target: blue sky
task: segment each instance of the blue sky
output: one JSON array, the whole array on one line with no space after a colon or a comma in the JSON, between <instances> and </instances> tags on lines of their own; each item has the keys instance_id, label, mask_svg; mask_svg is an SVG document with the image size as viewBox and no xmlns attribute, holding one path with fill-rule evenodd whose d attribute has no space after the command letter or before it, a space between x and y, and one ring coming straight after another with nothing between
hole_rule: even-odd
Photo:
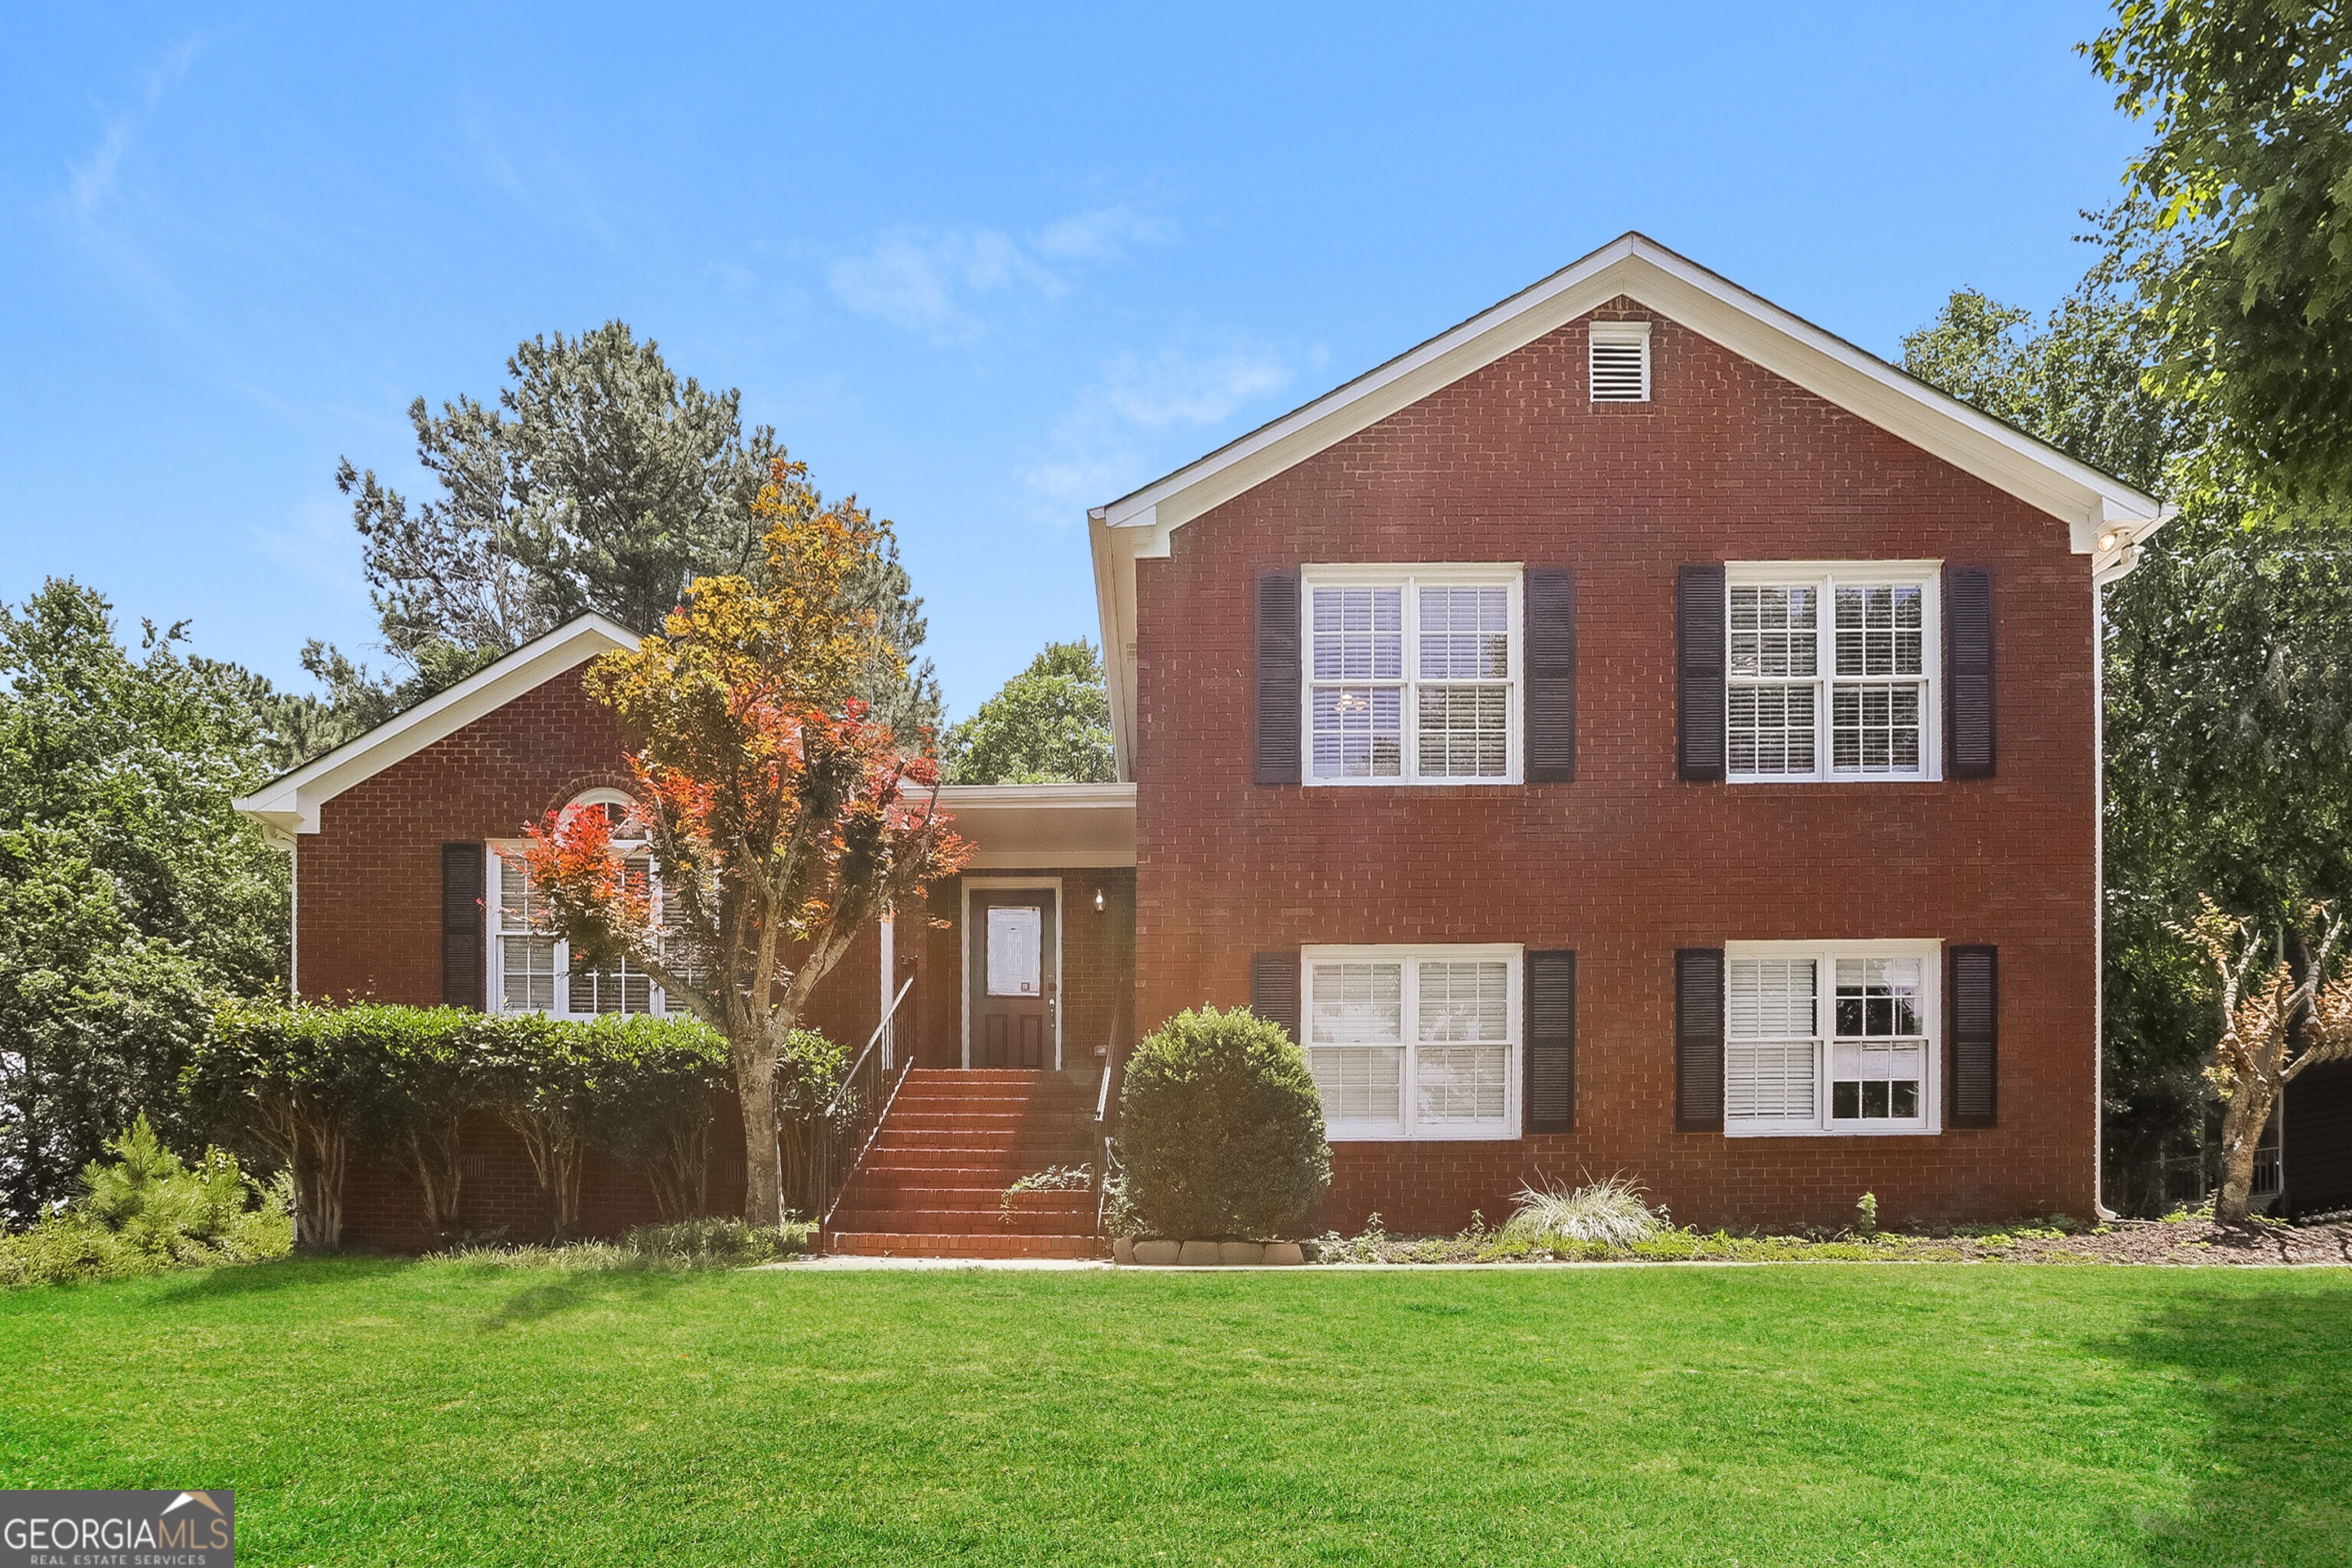
<instances>
[{"instance_id":1,"label":"blue sky","mask_svg":"<svg viewBox=\"0 0 2352 1568\"><path fill-rule=\"evenodd\" d=\"M2108 204L2140 135L2074 51L2103 7L2026 5L1763 6L1071 8L750 8L684 21L672 7L16 7L0 43L0 599L69 574L106 591L125 620L191 618L196 648L296 682L305 637L366 650L374 625L335 467L341 455L418 489L405 410L413 397L492 396L518 340L622 318L705 383L738 386L831 493L852 489L898 525L953 712L967 712L1048 638L1094 633L1083 512L1445 327L1632 227L1885 354L1958 285L2046 309L2084 267L2077 210Z\"/></svg>"}]
</instances>

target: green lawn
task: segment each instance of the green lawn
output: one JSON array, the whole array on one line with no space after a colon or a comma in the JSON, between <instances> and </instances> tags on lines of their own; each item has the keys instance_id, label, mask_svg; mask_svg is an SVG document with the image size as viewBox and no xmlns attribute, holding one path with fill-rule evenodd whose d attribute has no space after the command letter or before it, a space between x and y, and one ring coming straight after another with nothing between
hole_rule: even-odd
<instances>
[{"instance_id":1,"label":"green lawn","mask_svg":"<svg viewBox=\"0 0 2352 1568\"><path fill-rule=\"evenodd\" d=\"M2331 1563L2352 1562L2352 1272L1845 1265L1464 1272L536 1274L482 1265L308 1261L0 1296L0 1486L236 1487L243 1563Z\"/></svg>"}]
</instances>

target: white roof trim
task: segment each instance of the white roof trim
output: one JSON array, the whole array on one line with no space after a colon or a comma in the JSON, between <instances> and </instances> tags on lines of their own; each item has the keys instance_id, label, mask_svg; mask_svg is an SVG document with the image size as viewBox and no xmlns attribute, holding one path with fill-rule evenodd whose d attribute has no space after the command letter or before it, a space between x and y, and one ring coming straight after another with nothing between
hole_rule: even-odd
<instances>
[{"instance_id":1,"label":"white roof trim","mask_svg":"<svg viewBox=\"0 0 2352 1568\"><path fill-rule=\"evenodd\" d=\"M320 810L325 802L485 716L537 686L605 652L637 647L640 637L609 618L591 612L506 655L481 670L361 736L234 802L236 809L261 823L266 837L279 848L290 847L295 835L320 832Z\"/></svg>"},{"instance_id":2,"label":"white roof trim","mask_svg":"<svg viewBox=\"0 0 2352 1568\"><path fill-rule=\"evenodd\" d=\"M1163 537L1190 519L1617 297L1628 295L1714 342L2079 528L2072 545L2088 554L2096 525L2158 521L2162 508L2154 499L2001 423L1635 233L1629 233L1512 298L1285 416L1099 510L1108 527L1145 529Z\"/></svg>"},{"instance_id":3,"label":"white roof trim","mask_svg":"<svg viewBox=\"0 0 2352 1568\"><path fill-rule=\"evenodd\" d=\"M2108 582L2131 569L2139 544L2173 516L2175 509L1971 407L1635 232L1628 233L1508 300L1213 453L1089 513L1120 774L1130 777L1135 559L1168 556L1175 528L1622 294L1680 324L2065 522L2074 552L2092 556L2095 580Z\"/></svg>"}]
</instances>

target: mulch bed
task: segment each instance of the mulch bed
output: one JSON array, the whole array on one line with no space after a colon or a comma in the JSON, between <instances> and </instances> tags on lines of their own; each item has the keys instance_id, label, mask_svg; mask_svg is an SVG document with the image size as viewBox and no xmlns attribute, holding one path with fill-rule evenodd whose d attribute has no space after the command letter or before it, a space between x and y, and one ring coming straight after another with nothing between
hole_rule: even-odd
<instances>
[{"instance_id":1,"label":"mulch bed","mask_svg":"<svg viewBox=\"0 0 2352 1568\"><path fill-rule=\"evenodd\" d=\"M2107 1233L2013 1239L2008 1247L1988 1250L1975 1238L1956 1237L1926 1244L1954 1247L1977 1257L2024 1261L2096 1261L2124 1263L2199 1265L2352 1264L2352 1219L2304 1225L2252 1224L2228 1227L2201 1217L2175 1221L2118 1221L2105 1228Z\"/></svg>"},{"instance_id":2,"label":"mulch bed","mask_svg":"<svg viewBox=\"0 0 2352 1568\"><path fill-rule=\"evenodd\" d=\"M2200 1216L2162 1221L2116 1221L2087 1230L2070 1226L2026 1225L2006 1231L1929 1234L1709 1235L1676 1230L1621 1247L1571 1242L1556 1251L1479 1229L1451 1237L1396 1237L1374 1231L1352 1239L1332 1235L1309 1245L1311 1261L1391 1265L1552 1262L1978 1262L2209 1266L2352 1265L2352 1217L2300 1225L2259 1222L2226 1227Z\"/></svg>"}]
</instances>

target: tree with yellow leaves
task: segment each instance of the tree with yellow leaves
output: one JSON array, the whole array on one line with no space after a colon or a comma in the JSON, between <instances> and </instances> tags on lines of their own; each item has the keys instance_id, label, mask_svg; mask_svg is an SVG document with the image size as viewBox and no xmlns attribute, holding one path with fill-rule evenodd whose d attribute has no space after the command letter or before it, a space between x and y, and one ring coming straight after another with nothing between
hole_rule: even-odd
<instances>
[{"instance_id":1,"label":"tree with yellow leaves","mask_svg":"<svg viewBox=\"0 0 2352 1568\"><path fill-rule=\"evenodd\" d=\"M839 963L857 933L898 902L961 866L967 851L937 808L938 768L928 732L908 747L854 695L860 677L891 654L874 610L845 589L874 563L882 531L852 500L823 510L808 505L798 466L778 458L755 509L763 524L763 573L695 579L658 636L599 659L585 677L590 693L617 712L631 736L635 805L618 823L601 807L566 807L534 828L525 855L552 929L592 965L626 960L728 1037L746 1136L746 1221L771 1227L782 1221L776 1087L780 1054L823 977ZM643 838L655 875L633 876L615 839Z\"/></svg>"}]
</instances>

